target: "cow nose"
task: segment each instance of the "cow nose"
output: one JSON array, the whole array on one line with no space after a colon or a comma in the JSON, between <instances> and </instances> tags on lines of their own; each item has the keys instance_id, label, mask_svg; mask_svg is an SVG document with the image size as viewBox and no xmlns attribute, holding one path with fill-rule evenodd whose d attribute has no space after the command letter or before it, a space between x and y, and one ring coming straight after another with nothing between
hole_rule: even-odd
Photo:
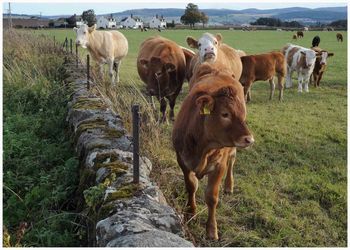
<instances>
[{"instance_id":1,"label":"cow nose","mask_svg":"<svg viewBox=\"0 0 350 250\"><path fill-rule=\"evenodd\" d=\"M205 47L205 52L212 51L215 49L212 47L207 47L206 49Z\"/></svg>"},{"instance_id":2,"label":"cow nose","mask_svg":"<svg viewBox=\"0 0 350 250\"><path fill-rule=\"evenodd\" d=\"M243 141L244 139L244 142L248 145L246 146L252 145L255 141L252 135L247 135L249 136L244 136Z\"/></svg>"}]
</instances>

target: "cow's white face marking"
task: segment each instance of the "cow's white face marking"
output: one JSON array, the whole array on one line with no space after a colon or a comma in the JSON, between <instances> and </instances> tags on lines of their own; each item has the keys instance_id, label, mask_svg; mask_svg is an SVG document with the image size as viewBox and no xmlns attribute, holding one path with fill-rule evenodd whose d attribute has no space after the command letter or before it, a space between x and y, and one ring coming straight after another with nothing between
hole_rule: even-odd
<instances>
[{"instance_id":1,"label":"cow's white face marking","mask_svg":"<svg viewBox=\"0 0 350 250\"><path fill-rule=\"evenodd\" d=\"M210 61L215 62L217 57L217 52L219 43L216 37L211 34L207 33L205 33L198 41L198 47L200 59L201 62L208 61Z\"/></svg>"},{"instance_id":2,"label":"cow's white face marking","mask_svg":"<svg viewBox=\"0 0 350 250\"><path fill-rule=\"evenodd\" d=\"M306 56L305 55L306 61L306 66L309 67L310 67L315 63L316 59L316 52L312 50L305 50L304 52Z\"/></svg>"},{"instance_id":3,"label":"cow's white face marking","mask_svg":"<svg viewBox=\"0 0 350 250\"><path fill-rule=\"evenodd\" d=\"M84 48L86 48L88 44L89 28L86 24L83 24L80 28L76 28L74 29L76 32L77 36L76 40L76 44L82 46Z\"/></svg>"},{"instance_id":4,"label":"cow's white face marking","mask_svg":"<svg viewBox=\"0 0 350 250\"><path fill-rule=\"evenodd\" d=\"M327 61L328 53L329 52L323 51L322 50L321 55L320 65L327 65Z\"/></svg>"}]
</instances>

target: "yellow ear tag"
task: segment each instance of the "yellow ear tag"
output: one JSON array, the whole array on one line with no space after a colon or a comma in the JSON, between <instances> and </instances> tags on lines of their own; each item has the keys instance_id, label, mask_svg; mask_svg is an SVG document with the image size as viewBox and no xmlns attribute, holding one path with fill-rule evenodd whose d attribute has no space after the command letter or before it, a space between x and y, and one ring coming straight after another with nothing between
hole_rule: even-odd
<instances>
[{"instance_id":1,"label":"yellow ear tag","mask_svg":"<svg viewBox=\"0 0 350 250\"><path fill-rule=\"evenodd\" d=\"M203 109L203 114L205 115L209 115L210 114L210 110L207 104L206 104Z\"/></svg>"}]
</instances>

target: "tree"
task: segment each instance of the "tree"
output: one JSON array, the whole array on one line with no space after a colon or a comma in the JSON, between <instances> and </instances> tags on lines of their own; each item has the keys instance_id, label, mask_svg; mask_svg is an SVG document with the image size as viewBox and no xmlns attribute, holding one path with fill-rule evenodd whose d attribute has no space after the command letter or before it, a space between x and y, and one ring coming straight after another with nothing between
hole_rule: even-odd
<instances>
[{"instance_id":1,"label":"tree","mask_svg":"<svg viewBox=\"0 0 350 250\"><path fill-rule=\"evenodd\" d=\"M69 27L75 27L76 25L76 14L72 15L71 17L67 18L67 22Z\"/></svg>"},{"instance_id":2,"label":"tree","mask_svg":"<svg viewBox=\"0 0 350 250\"><path fill-rule=\"evenodd\" d=\"M336 20L338 21L333 21L333 22L329 24L329 26L334 27L347 29L347 20Z\"/></svg>"},{"instance_id":3,"label":"tree","mask_svg":"<svg viewBox=\"0 0 350 250\"><path fill-rule=\"evenodd\" d=\"M182 15L180 19L182 23L186 25L189 24L191 28L193 28L195 23L197 23L201 21L201 14L198 8L198 6L192 3L189 3L186 8L184 15Z\"/></svg>"},{"instance_id":4,"label":"tree","mask_svg":"<svg viewBox=\"0 0 350 250\"><path fill-rule=\"evenodd\" d=\"M94 12L94 10L90 9L86 11L83 11L82 16L83 21L87 22L87 25L90 27L96 23L96 16Z\"/></svg>"},{"instance_id":5,"label":"tree","mask_svg":"<svg viewBox=\"0 0 350 250\"><path fill-rule=\"evenodd\" d=\"M207 24L209 20L209 17L203 12L201 12L201 21L204 29L205 24Z\"/></svg>"}]
</instances>

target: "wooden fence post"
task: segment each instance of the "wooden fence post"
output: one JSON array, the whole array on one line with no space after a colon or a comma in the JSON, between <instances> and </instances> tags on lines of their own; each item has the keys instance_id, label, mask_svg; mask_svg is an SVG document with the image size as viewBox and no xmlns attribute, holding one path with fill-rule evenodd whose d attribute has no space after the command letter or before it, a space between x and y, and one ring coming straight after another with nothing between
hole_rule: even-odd
<instances>
[{"instance_id":1,"label":"wooden fence post","mask_svg":"<svg viewBox=\"0 0 350 250\"><path fill-rule=\"evenodd\" d=\"M132 131L133 141L133 183L138 184L139 182L139 174L140 176L139 169L139 156L140 158L139 149L139 126L140 122L139 109L139 105L135 103L132 107L132 121L133 127Z\"/></svg>"}]
</instances>

